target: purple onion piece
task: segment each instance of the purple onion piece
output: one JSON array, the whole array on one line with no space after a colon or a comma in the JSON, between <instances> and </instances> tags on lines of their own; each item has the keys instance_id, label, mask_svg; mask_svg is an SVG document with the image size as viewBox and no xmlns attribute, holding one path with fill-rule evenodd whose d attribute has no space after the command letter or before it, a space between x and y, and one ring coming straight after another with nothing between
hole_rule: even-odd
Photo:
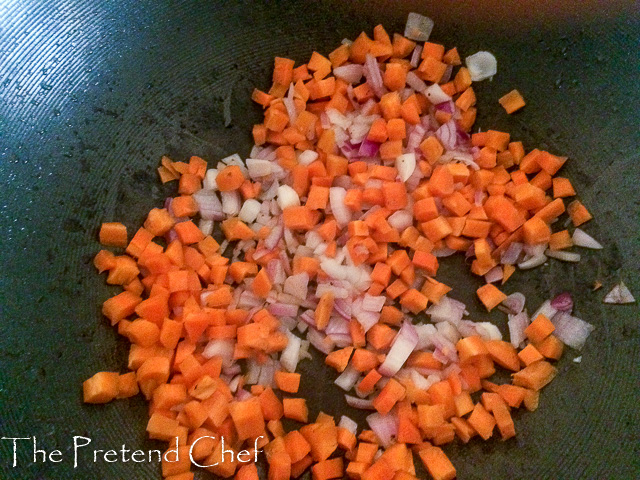
<instances>
[{"instance_id":1,"label":"purple onion piece","mask_svg":"<svg viewBox=\"0 0 640 480\"><path fill-rule=\"evenodd\" d=\"M555 298L551 300L551 306L560 311L565 312L572 313L574 303L571 294L568 292L563 292L555 297Z\"/></svg>"}]
</instances>

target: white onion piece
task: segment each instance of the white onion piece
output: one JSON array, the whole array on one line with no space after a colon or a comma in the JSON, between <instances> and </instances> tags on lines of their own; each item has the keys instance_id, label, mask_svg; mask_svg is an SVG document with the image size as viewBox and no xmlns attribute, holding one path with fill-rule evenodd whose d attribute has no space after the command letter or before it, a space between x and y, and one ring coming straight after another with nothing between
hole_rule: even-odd
<instances>
[{"instance_id":1,"label":"white onion piece","mask_svg":"<svg viewBox=\"0 0 640 480\"><path fill-rule=\"evenodd\" d=\"M288 207L296 206L300 206L300 201L299 197L297 193L291 186L287 185L282 185L278 187L277 196L277 203L281 210L283 210Z\"/></svg>"},{"instance_id":2,"label":"white onion piece","mask_svg":"<svg viewBox=\"0 0 640 480\"><path fill-rule=\"evenodd\" d=\"M351 433L355 435L357 434L357 431L358 425L355 421L348 417L343 415L340 419L338 426L339 428L343 428L347 430Z\"/></svg>"},{"instance_id":3,"label":"white onion piece","mask_svg":"<svg viewBox=\"0 0 640 480\"><path fill-rule=\"evenodd\" d=\"M289 118L289 122L292 126L295 123L298 115L294 101L294 94L295 94L293 81L289 86L288 92L287 96L283 98L283 102L287 111L287 112Z\"/></svg>"},{"instance_id":4,"label":"white onion piece","mask_svg":"<svg viewBox=\"0 0 640 480\"><path fill-rule=\"evenodd\" d=\"M404 210L398 210L391 215L387 220L390 225L394 228L400 232L404 231L408 227L412 226L413 222L413 215L410 211Z\"/></svg>"},{"instance_id":5,"label":"white onion piece","mask_svg":"<svg viewBox=\"0 0 640 480\"><path fill-rule=\"evenodd\" d=\"M579 357L575 357L573 360L574 363L581 363L582 359L582 356L577 356Z\"/></svg>"},{"instance_id":6,"label":"white onion piece","mask_svg":"<svg viewBox=\"0 0 640 480\"><path fill-rule=\"evenodd\" d=\"M622 281L614 287L604 298L602 302L610 304L625 304L634 303L635 299L631 293L626 285Z\"/></svg>"},{"instance_id":7,"label":"white onion piece","mask_svg":"<svg viewBox=\"0 0 640 480\"><path fill-rule=\"evenodd\" d=\"M493 340L502 340L502 335L500 331L497 326L490 322L476 322L476 330L478 334L486 341Z\"/></svg>"},{"instance_id":8,"label":"white onion piece","mask_svg":"<svg viewBox=\"0 0 640 480\"><path fill-rule=\"evenodd\" d=\"M228 367L232 365L234 361L233 359L233 355L235 348L235 341L228 339L218 339L209 341L202 354L205 358L209 359L215 356L222 358L224 367Z\"/></svg>"},{"instance_id":9,"label":"white onion piece","mask_svg":"<svg viewBox=\"0 0 640 480\"><path fill-rule=\"evenodd\" d=\"M427 89L427 84L421 79L411 70L408 74L407 72L406 81L407 85L408 85L416 91L422 93Z\"/></svg>"},{"instance_id":10,"label":"white onion piece","mask_svg":"<svg viewBox=\"0 0 640 480\"><path fill-rule=\"evenodd\" d=\"M280 362L285 370L289 372L295 372L300 355L300 351L302 340L298 337L287 331L288 341L287 347L283 350L280 356Z\"/></svg>"},{"instance_id":11,"label":"white onion piece","mask_svg":"<svg viewBox=\"0 0 640 480\"><path fill-rule=\"evenodd\" d=\"M454 325L447 321L436 324L436 330L442 335L450 341L456 344L460 337L460 333Z\"/></svg>"},{"instance_id":12,"label":"white onion piece","mask_svg":"<svg viewBox=\"0 0 640 480\"><path fill-rule=\"evenodd\" d=\"M342 228L346 226L351 220L351 213L345 205L344 201L346 194L346 190L341 187L330 187L330 204L331 210L338 225Z\"/></svg>"},{"instance_id":13,"label":"white onion piece","mask_svg":"<svg viewBox=\"0 0 640 480\"><path fill-rule=\"evenodd\" d=\"M410 377L417 389L427 390L435 383L440 382L440 377L437 375L429 375L425 378L422 374L415 369L410 369Z\"/></svg>"},{"instance_id":14,"label":"white onion piece","mask_svg":"<svg viewBox=\"0 0 640 480\"><path fill-rule=\"evenodd\" d=\"M216 179L218 174L218 170L214 168L207 170L205 177L203 181L203 189L208 190L214 190L214 191L218 190Z\"/></svg>"},{"instance_id":15,"label":"white onion piece","mask_svg":"<svg viewBox=\"0 0 640 480\"><path fill-rule=\"evenodd\" d=\"M414 12L409 12L404 32L404 36L411 40L423 42L428 40L433 28L434 24L433 20L427 17Z\"/></svg>"},{"instance_id":16,"label":"white onion piece","mask_svg":"<svg viewBox=\"0 0 640 480\"><path fill-rule=\"evenodd\" d=\"M392 342L391 347L384 361L377 371L382 375L390 377L396 374L402 367L417 345L419 340L417 331L409 321L405 320L400 330Z\"/></svg>"},{"instance_id":17,"label":"white onion piece","mask_svg":"<svg viewBox=\"0 0 640 480\"><path fill-rule=\"evenodd\" d=\"M198 227L205 236L207 235L211 235L213 232L214 225L214 221L212 220L201 219L198 224Z\"/></svg>"},{"instance_id":18,"label":"white onion piece","mask_svg":"<svg viewBox=\"0 0 640 480\"><path fill-rule=\"evenodd\" d=\"M401 155L396 158L395 165L399 175L402 182L406 182L410 178L414 171L416 167L416 158L415 153L407 153Z\"/></svg>"},{"instance_id":19,"label":"white onion piece","mask_svg":"<svg viewBox=\"0 0 640 480\"><path fill-rule=\"evenodd\" d=\"M336 385L345 391L350 391L355 385L360 377L360 373L356 370L349 364L342 373L338 376L334 382Z\"/></svg>"},{"instance_id":20,"label":"white onion piece","mask_svg":"<svg viewBox=\"0 0 640 480\"><path fill-rule=\"evenodd\" d=\"M233 216L237 215L240 211L241 207L241 198L239 193L237 190L221 192L222 206L222 212L229 216Z\"/></svg>"},{"instance_id":21,"label":"white onion piece","mask_svg":"<svg viewBox=\"0 0 640 480\"><path fill-rule=\"evenodd\" d=\"M298 157L298 162L303 165L307 166L313 162L318 158L319 154L316 152L312 150L306 150L302 152L301 152L299 156Z\"/></svg>"},{"instance_id":22,"label":"white onion piece","mask_svg":"<svg viewBox=\"0 0 640 480\"><path fill-rule=\"evenodd\" d=\"M509 315L508 325L511 345L517 348L525 341L526 337L524 331L529 324L529 317L525 312L521 312L516 315Z\"/></svg>"},{"instance_id":23,"label":"white onion piece","mask_svg":"<svg viewBox=\"0 0 640 480\"><path fill-rule=\"evenodd\" d=\"M518 263L518 267L523 270L534 268L539 266L545 263L548 258L543 254L539 254L541 255L534 256L522 262Z\"/></svg>"},{"instance_id":24,"label":"white onion piece","mask_svg":"<svg viewBox=\"0 0 640 480\"><path fill-rule=\"evenodd\" d=\"M421 350L425 350L433 347L433 337L437 332L436 327L432 324L423 324L415 326L419 339L417 344L416 349Z\"/></svg>"},{"instance_id":25,"label":"white onion piece","mask_svg":"<svg viewBox=\"0 0 640 480\"><path fill-rule=\"evenodd\" d=\"M463 316L466 308L464 304L445 295L441 298L439 302L430 306L425 312L430 316L432 322L437 323L445 321L448 321L455 325L459 323Z\"/></svg>"},{"instance_id":26,"label":"white onion piece","mask_svg":"<svg viewBox=\"0 0 640 480\"><path fill-rule=\"evenodd\" d=\"M468 57L466 57L465 62L470 74L472 81L481 81L493 77L497 72L497 61L494 55L489 52L484 51L480 51Z\"/></svg>"},{"instance_id":27,"label":"white onion piece","mask_svg":"<svg viewBox=\"0 0 640 480\"><path fill-rule=\"evenodd\" d=\"M452 100L452 97L445 93L442 89L439 84L435 83L427 88L424 93L428 99L431 104L435 105Z\"/></svg>"},{"instance_id":28,"label":"white onion piece","mask_svg":"<svg viewBox=\"0 0 640 480\"><path fill-rule=\"evenodd\" d=\"M584 321L565 312L559 312L550 319L555 327L553 334L561 340L562 342L575 349L581 350L588 336L595 328L594 326Z\"/></svg>"},{"instance_id":29,"label":"white onion piece","mask_svg":"<svg viewBox=\"0 0 640 480\"><path fill-rule=\"evenodd\" d=\"M260 202L254 199L247 199L244 203L238 215L240 219L246 223L253 223L257 217L260 212L261 206Z\"/></svg>"},{"instance_id":30,"label":"white onion piece","mask_svg":"<svg viewBox=\"0 0 640 480\"><path fill-rule=\"evenodd\" d=\"M334 68L333 71L334 76L343 80L351 84L355 84L359 83L362 77L363 73L363 66L358 64L349 64Z\"/></svg>"},{"instance_id":31,"label":"white onion piece","mask_svg":"<svg viewBox=\"0 0 640 480\"><path fill-rule=\"evenodd\" d=\"M245 380L246 384L251 385L257 384L260 375L260 371L261 367L256 360L249 358L247 361L247 368L248 370L245 376Z\"/></svg>"},{"instance_id":32,"label":"white onion piece","mask_svg":"<svg viewBox=\"0 0 640 480\"><path fill-rule=\"evenodd\" d=\"M253 179L264 177L271 174L273 170L272 165L274 164L267 160L262 159L258 159L248 158L246 161L246 165L247 165L249 176Z\"/></svg>"},{"instance_id":33,"label":"white onion piece","mask_svg":"<svg viewBox=\"0 0 640 480\"><path fill-rule=\"evenodd\" d=\"M579 228L576 228L572 236L572 240L575 245L581 247L593 249L601 249L604 247L592 237L585 232Z\"/></svg>"},{"instance_id":34,"label":"white onion piece","mask_svg":"<svg viewBox=\"0 0 640 480\"><path fill-rule=\"evenodd\" d=\"M377 412L370 415L366 418L367 422L372 430L380 441L382 447L387 448L392 444L393 439L398 433L398 429L397 416L390 413L384 416Z\"/></svg>"},{"instance_id":35,"label":"white onion piece","mask_svg":"<svg viewBox=\"0 0 640 480\"><path fill-rule=\"evenodd\" d=\"M541 314L545 316L550 319L559 311L553 307L550 300L546 300L534 313L530 318L535 319Z\"/></svg>"},{"instance_id":36,"label":"white onion piece","mask_svg":"<svg viewBox=\"0 0 640 480\"><path fill-rule=\"evenodd\" d=\"M579 262L581 258L580 254L561 250L557 250L557 251L549 249L545 251L545 255L552 258L567 262Z\"/></svg>"}]
</instances>

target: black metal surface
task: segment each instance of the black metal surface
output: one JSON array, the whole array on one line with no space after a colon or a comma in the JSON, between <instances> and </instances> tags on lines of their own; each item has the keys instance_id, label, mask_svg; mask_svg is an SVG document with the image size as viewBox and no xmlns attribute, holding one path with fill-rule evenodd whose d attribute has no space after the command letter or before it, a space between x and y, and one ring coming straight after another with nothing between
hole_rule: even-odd
<instances>
[{"instance_id":1,"label":"black metal surface","mask_svg":"<svg viewBox=\"0 0 640 480\"><path fill-rule=\"evenodd\" d=\"M328 54L341 40L383 23L389 31L401 31L409 10L431 15L437 22L432 38L469 54L483 48L496 54L500 68L493 82L478 83L479 128L507 129L528 148L538 146L571 157L565 172L596 219L585 228L607 246L600 252L586 252L577 266L552 261L534 272L518 272L506 291L523 291L531 307L566 289L575 293L577 314L597 326L582 353L569 351L559 363L560 376L542 392L539 411L516 415L517 439L446 446L461 479L510 478L558 479L637 478L640 471L638 393L639 307L602 305L604 291L590 292L596 278L609 288L622 278L639 297L639 159L638 18L634 2L613 2L602 12L591 2L556 6L540 4L535 12L514 2L495 3L286 1L271 2L11 0L0 3L0 261L0 437L36 437L39 450L61 450L62 463L33 461L33 442L18 442L17 467L12 467L12 441L0 440L0 476L4 479L158 479L159 463L108 462L91 458L92 449L153 449L159 445L145 440L146 406L139 397L102 406L82 405L80 383L98 370L126 370L126 345L99 314L100 303L112 292L95 273L90 261L98 248L97 229L102 221L123 220L131 230L172 190L158 183L154 169L163 153L182 160L195 153L212 162L235 151L246 157L251 146L250 129L261 113L248 99L253 86L268 88L273 56L282 55L304 62L314 49ZM345 406L340 391L332 386L333 374L316 358L303 366L303 392L310 400L311 411L362 417ZM472 293L480 283L465 272L459 259L443 261L442 278L456 286L453 296L467 302L476 318L491 318L504 328L502 315L483 315ZM529 103L521 113L507 117L496 100L512 88L519 88ZM93 444L82 450L76 468L73 463L73 435L90 437ZM225 128L224 109L229 105L232 122ZM571 361L582 354L580 365Z\"/></svg>"}]
</instances>

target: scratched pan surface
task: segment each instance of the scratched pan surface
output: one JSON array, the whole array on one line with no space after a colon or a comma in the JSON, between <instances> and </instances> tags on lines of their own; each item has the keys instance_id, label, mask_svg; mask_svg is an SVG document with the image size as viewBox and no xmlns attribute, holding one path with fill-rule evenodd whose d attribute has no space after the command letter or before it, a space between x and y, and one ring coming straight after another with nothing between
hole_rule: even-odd
<instances>
[{"instance_id":1,"label":"scratched pan surface","mask_svg":"<svg viewBox=\"0 0 640 480\"><path fill-rule=\"evenodd\" d=\"M80 383L98 370L125 371L127 345L100 316L100 304L112 292L95 273L90 261L98 248L97 228L103 220L123 220L131 230L176 187L159 185L154 169L163 153L181 161L196 153L212 162L235 151L246 157L250 148L250 126L260 118L260 110L248 100L253 86L268 88L273 56L282 55L304 62L314 49L328 54L344 37L352 38L382 22L389 31L401 31L409 10L431 15L437 22L432 38L469 54L484 48L496 54L500 66L494 81L477 84L480 111L478 127L508 130L529 148L537 146L571 157L565 171L596 218L585 228L606 246L602 252L586 252L577 266L553 261L533 272L517 274L506 291L523 291L532 309L549 296L567 290L575 293L577 314L597 326L582 353L569 351L559 363L560 376L542 392L539 411L516 415L517 439L445 446L462 479L509 478L562 479L637 478L640 471L638 393L639 307L602 305L603 290L592 294L589 287L597 278L608 288L623 278L638 298L640 194L638 55L639 23L635 4L610 1L605 12L588 3L526 8L515 2L382 2L273 2L10 0L0 3L0 243L1 247L0 434L4 437L36 437L40 449L61 451L62 463L33 463L31 443L18 442L17 467L13 468L11 441L0 440L0 477L4 479L158 479L159 463L92 460L92 449L155 449L160 445L145 439L146 404L138 397L101 406L82 405ZM330 372L316 354L312 362L302 362L303 390L312 411L364 418L346 406ZM456 286L454 296L466 302L475 319L491 318L505 328L504 316L483 314L472 294L480 283L466 272L460 259L443 260L442 279ZM516 86L529 103L518 115L505 116L496 99ZM75 469L71 447L74 435L92 438L92 445L82 450ZM232 122L225 126L225 108ZM582 354L581 365L571 360Z\"/></svg>"}]
</instances>

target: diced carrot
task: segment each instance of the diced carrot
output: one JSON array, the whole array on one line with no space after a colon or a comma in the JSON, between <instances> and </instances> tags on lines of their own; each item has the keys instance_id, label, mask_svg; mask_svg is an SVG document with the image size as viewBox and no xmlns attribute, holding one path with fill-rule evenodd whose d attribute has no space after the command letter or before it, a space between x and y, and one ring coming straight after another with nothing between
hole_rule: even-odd
<instances>
[{"instance_id":1,"label":"diced carrot","mask_svg":"<svg viewBox=\"0 0 640 480\"><path fill-rule=\"evenodd\" d=\"M518 353L518 357L526 367L536 362L544 359L544 357L537 349L533 344L529 344L523 349Z\"/></svg>"},{"instance_id":2,"label":"diced carrot","mask_svg":"<svg viewBox=\"0 0 640 480\"><path fill-rule=\"evenodd\" d=\"M547 362L543 360L540 360L513 374L513 381L514 385L524 387L536 391L541 389L554 379L557 373L557 369Z\"/></svg>"},{"instance_id":3,"label":"diced carrot","mask_svg":"<svg viewBox=\"0 0 640 480\"><path fill-rule=\"evenodd\" d=\"M439 447L427 445L419 450L418 454L426 468L434 480L453 480L456 476L456 469L443 451Z\"/></svg>"},{"instance_id":4,"label":"diced carrot","mask_svg":"<svg viewBox=\"0 0 640 480\"><path fill-rule=\"evenodd\" d=\"M593 218L584 205L578 200L575 200L567 206L567 211L572 221L573 225L577 227L590 220Z\"/></svg>"},{"instance_id":5,"label":"diced carrot","mask_svg":"<svg viewBox=\"0 0 640 480\"><path fill-rule=\"evenodd\" d=\"M114 399L119 393L119 374L116 372L99 372L83 382L83 398L85 403L106 403Z\"/></svg>"},{"instance_id":6,"label":"diced carrot","mask_svg":"<svg viewBox=\"0 0 640 480\"><path fill-rule=\"evenodd\" d=\"M508 114L510 114L520 109L526 105L524 99L518 90L514 89L500 98L499 102L503 107Z\"/></svg>"},{"instance_id":7,"label":"diced carrot","mask_svg":"<svg viewBox=\"0 0 640 480\"><path fill-rule=\"evenodd\" d=\"M121 247L127 247L127 230L125 225L119 222L106 222L101 225L99 236L100 241L103 245Z\"/></svg>"},{"instance_id":8,"label":"diced carrot","mask_svg":"<svg viewBox=\"0 0 640 480\"><path fill-rule=\"evenodd\" d=\"M555 327L551 321L543 314L539 314L526 328L524 332L528 339L534 342L541 342L545 339L555 331Z\"/></svg>"},{"instance_id":9,"label":"diced carrot","mask_svg":"<svg viewBox=\"0 0 640 480\"><path fill-rule=\"evenodd\" d=\"M487 309L489 312L498 305L508 297L496 287L491 284L486 284L478 289L476 293L481 301Z\"/></svg>"}]
</instances>

